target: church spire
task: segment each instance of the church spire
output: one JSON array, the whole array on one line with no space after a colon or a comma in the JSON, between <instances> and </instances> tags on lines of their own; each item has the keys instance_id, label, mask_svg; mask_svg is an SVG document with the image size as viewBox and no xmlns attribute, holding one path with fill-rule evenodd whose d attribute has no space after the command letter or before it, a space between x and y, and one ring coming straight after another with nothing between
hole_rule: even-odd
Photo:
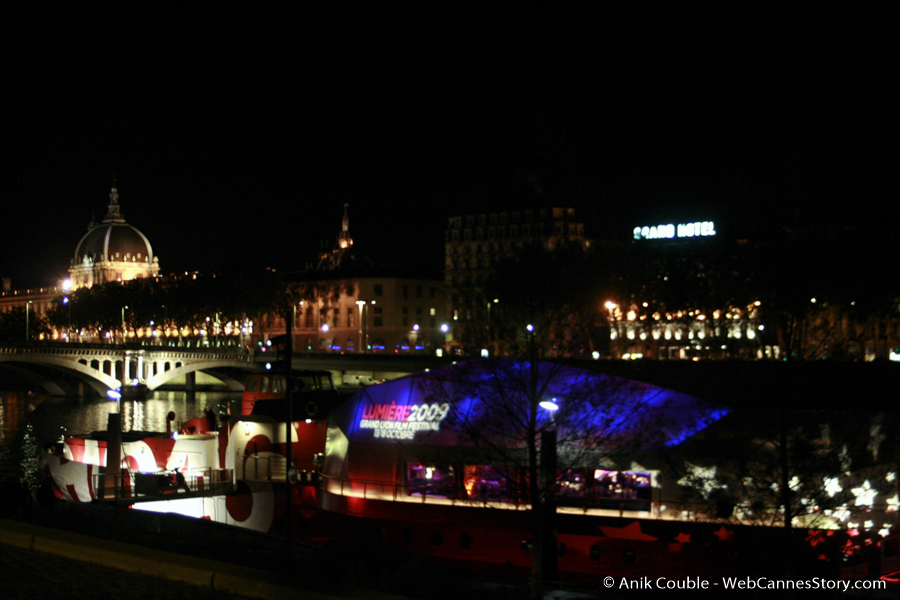
<instances>
[{"instance_id":1,"label":"church spire","mask_svg":"<svg viewBox=\"0 0 900 600\"><path fill-rule=\"evenodd\" d=\"M344 203L344 213L342 221L342 229L338 237L338 244L340 249L346 249L352 247L353 241L349 233L349 224L348 209L349 203Z\"/></svg>"}]
</instances>

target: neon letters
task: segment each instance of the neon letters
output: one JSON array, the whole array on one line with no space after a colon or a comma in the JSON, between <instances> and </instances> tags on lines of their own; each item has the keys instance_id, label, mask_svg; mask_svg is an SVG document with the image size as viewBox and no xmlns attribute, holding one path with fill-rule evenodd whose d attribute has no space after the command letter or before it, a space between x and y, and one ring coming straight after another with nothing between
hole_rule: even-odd
<instances>
[{"instance_id":1,"label":"neon letters","mask_svg":"<svg viewBox=\"0 0 900 600\"><path fill-rule=\"evenodd\" d=\"M715 227L713 221L685 223L676 225L672 224L664 224L653 226L634 227L633 231L633 236L635 240L646 239L670 239L675 238L710 237L716 235Z\"/></svg>"},{"instance_id":2,"label":"neon letters","mask_svg":"<svg viewBox=\"0 0 900 600\"><path fill-rule=\"evenodd\" d=\"M427 403L408 405L398 405L393 403L389 405L381 405L369 403L364 408L359 425L359 429L372 429L375 438L412 440L419 431L440 431L440 424L450 411L450 403Z\"/></svg>"}]
</instances>

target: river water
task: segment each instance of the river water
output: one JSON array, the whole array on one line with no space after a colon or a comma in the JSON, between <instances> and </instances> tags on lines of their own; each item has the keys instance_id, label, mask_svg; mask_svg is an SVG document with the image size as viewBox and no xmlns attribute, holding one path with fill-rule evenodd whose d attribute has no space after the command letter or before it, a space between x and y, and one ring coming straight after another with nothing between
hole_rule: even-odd
<instances>
[{"instance_id":1,"label":"river water","mask_svg":"<svg viewBox=\"0 0 900 600\"><path fill-rule=\"evenodd\" d=\"M118 410L115 402L99 397L82 398L52 397L38 391L1 391L5 386L0 378L0 483L4 487L17 481L32 489L36 482L36 456L45 445L58 441L65 435L88 433L106 429L109 413ZM145 401L122 401L123 431L165 431L167 414L171 411L176 414L175 423L202 416L204 407L209 406L220 415L225 413L230 404L233 410L240 401L240 393L228 392L202 392L163 391L154 393Z\"/></svg>"}]
</instances>

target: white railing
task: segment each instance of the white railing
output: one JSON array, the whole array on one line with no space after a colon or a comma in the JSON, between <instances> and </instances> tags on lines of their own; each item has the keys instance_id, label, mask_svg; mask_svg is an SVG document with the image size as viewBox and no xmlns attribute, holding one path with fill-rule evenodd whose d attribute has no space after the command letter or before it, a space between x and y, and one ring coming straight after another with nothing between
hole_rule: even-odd
<instances>
[{"instance_id":1,"label":"white railing","mask_svg":"<svg viewBox=\"0 0 900 600\"><path fill-rule=\"evenodd\" d=\"M185 475L182 484L174 471L163 471L152 473L142 473L125 470L115 475L100 473L93 473L94 496L98 499L175 499L180 494L192 494L215 495L230 493L234 490L231 469L210 469L190 470Z\"/></svg>"}]
</instances>

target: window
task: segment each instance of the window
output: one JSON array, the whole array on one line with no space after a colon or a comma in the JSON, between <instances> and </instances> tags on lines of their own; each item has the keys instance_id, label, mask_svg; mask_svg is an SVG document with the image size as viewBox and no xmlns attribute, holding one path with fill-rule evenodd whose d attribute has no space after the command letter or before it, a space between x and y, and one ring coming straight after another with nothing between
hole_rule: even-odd
<instances>
[{"instance_id":1,"label":"window","mask_svg":"<svg viewBox=\"0 0 900 600\"><path fill-rule=\"evenodd\" d=\"M354 308L350 307L348 307L346 313L347 311L347 326L350 327L354 327L354 319L355 313Z\"/></svg>"},{"instance_id":2,"label":"window","mask_svg":"<svg viewBox=\"0 0 900 600\"><path fill-rule=\"evenodd\" d=\"M374 295L379 297L383 296L383 285L381 284L375 284L374 287Z\"/></svg>"},{"instance_id":3,"label":"window","mask_svg":"<svg viewBox=\"0 0 900 600\"><path fill-rule=\"evenodd\" d=\"M409 294L409 287L408 285L404 285L403 287L402 285L402 295L404 299L407 299Z\"/></svg>"},{"instance_id":4,"label":"window","mask_svg":"<svg viewBox=\"0 0 900 600\"><path fill-rule=\"evenodd\" d=\"M416 296L419 298L421 298L423 294L423 289L421 285L417 285L416 288Z\"/></svg>"}]
</instances>

